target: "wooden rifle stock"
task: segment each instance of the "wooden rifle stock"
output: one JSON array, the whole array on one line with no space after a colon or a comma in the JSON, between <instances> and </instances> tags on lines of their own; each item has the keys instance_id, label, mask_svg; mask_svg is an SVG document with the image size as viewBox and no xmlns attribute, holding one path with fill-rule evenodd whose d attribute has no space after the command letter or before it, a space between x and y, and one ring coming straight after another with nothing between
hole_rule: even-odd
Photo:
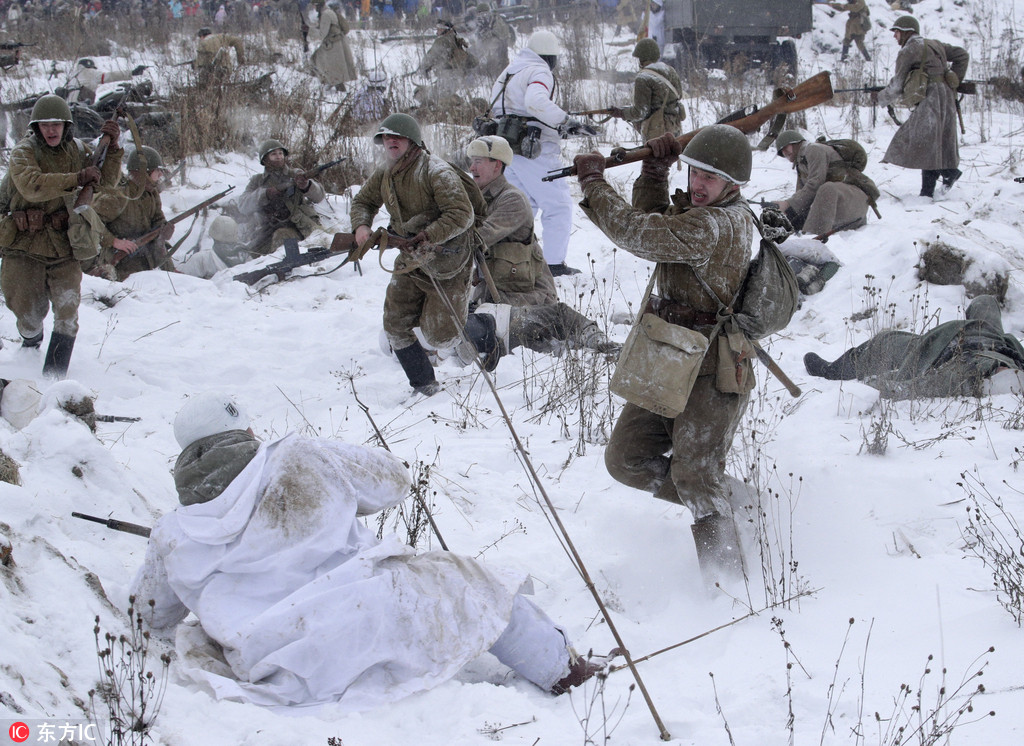
<instances>
[{"instance_id":1,"label":"wooden rifle stock","mask_svg":"<svg viewBox=\"0 0 1024 746\"><path fill-rule=\"evenodd\" d=\"M168 220L165 224L146 233L133 240L139 248L136 251L125 254L115 259L115 264L125 258L134 254L140 249L161 234L167 225L173 225L220 200L229 193L234 190L235 186L231 186L219 193L190 208L184 212Z\"/></svg>"},{"instance_id":2,"label":"wooden rifle stock","mask_svg":"<svg viewBox=\"0 0 1024 746\"><path fill-rule=\"evenodd\" d=\"M81 519L101 524L111 529L133 534L148 538L151 533L151 528L116 519L108 519L76 512L72 512L72 516Z\"/></svg>"},{"instance_id":3,"label":"wooden rifle stock","mask_svg":"<svg viewBox=\"0 0 1024 746\"><path fill-rule=\"evenodd\" d=\"M824 71L810 78L791 89L780 88L776 90L772 101L760 108L753 107L751 112L739 118L724 122L746 134L752 133L778 115L799 112L829 100L834 96L829 71ZM637 162L651 155L651 150L647 145L631 149L615 149L605 160L606 168ZM549 173L541 180L550 181L576 174L575 164ZM676 139L684 148L702 128L682 135Z\"/></svg>"}]
</instances>

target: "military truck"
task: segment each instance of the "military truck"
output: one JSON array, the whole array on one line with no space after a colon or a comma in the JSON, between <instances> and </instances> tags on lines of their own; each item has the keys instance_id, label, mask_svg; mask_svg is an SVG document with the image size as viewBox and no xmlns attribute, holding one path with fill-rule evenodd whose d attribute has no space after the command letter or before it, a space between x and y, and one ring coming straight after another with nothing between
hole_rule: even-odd
<instances>
[{"instance_id":1,"label":"military truck","mask_svg":"<svg viewBox=\"0 0 1024 746\"><path fill-rule=\"evenodd\" d=\"M709 67L733 71L758 67L764 68L771 75L784 64L795 78L797 69L797 51L793 39L812 30L812 0L664 0L665 34L663 57L684 74L696 69ZM790 37L780 41L779 37Z\"/></svg>"}]
</instances>

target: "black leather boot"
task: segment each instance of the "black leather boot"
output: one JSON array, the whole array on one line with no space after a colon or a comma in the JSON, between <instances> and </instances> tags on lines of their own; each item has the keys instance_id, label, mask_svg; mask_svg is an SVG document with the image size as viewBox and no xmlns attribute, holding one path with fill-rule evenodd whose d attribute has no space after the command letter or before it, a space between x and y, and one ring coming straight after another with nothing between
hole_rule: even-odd
<instances>
[{"instance_id":1,"label":"black leather boot","mask_svg":"<svg viewBox=\"0 0 1024 746\"><path fill-rule=\"evenodd\" d=\"M51 378L62 379L66 377L75 341L75 337L53 332L51 336L49 345L44 359L43 374Z\"/></svg>"},{"instance_id":2,"label":"black leather boot","mask_svg":"<svg viewBox=\"0 0 1024 746\"><path fill-rule=\"evenodd\" d=\"M933 197L936 184L939 178L940 172L937 170L922 170L922 185L920 193L920 196L927 197Z\"/></svg>"},{"instance_id":3,"label":"black leather boot","mask_svg":"<svg viewBox=\"0 0 1024 746\"><path fill-rule=\"evenodd\" d=\"M414 391L430 397L440 391L440 387L435 378L434 371L426 352L418 341L407 347L400 349L395 349L394 353L406 374Z\"/></svg>"}]
</instances>

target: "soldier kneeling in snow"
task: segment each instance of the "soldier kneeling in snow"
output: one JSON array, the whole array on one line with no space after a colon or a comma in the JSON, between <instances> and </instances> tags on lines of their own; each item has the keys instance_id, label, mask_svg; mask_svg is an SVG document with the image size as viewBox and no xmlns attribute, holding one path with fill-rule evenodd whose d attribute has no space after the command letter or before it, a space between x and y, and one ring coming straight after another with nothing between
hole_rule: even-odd
<instances>
[{"instance_id":1,"label":"soldier kneeling in snow","mask_svg":"<svg viewBox=\"0 0 1024 746\"><path fill-rule=\"evenodd\" d=\"M601 666L576 656L561 629L520 593L525 578L499 574L472 559L446 552L416 554L393 536L381 541L358 518L397 504L409 494L410 478L404 463L384 450L292 435L265 445L253 437L246 414L229 395L206 394L192 398L175 418L174 435L183 449L173 470L182 507L159 520L153 530L145 562L133 584L133 593L152 628L171 628L194 611L200 625L178 629L179 661L192 667L186 674L210 687L216 696L267 705L304 705L340 701L354 709L374 707L438 685L455 675L463 665L488 650L526 679L549 692L560 693L592 676Z\"/></svg>"}]
</instances>

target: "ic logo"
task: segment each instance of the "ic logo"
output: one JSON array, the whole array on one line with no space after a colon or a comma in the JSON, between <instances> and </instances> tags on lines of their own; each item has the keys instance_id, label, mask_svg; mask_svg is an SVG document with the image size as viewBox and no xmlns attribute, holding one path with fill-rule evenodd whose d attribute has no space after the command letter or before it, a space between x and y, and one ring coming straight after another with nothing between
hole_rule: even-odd
<instances>
[{"instance_id":1,"label":"ic logo","mask_svg":"<svg viewBox=\"0 0 1024 746\"><path fill-rule=\"evenodd\" d=\"M20 722L14 722L9 729L9 737L16 743L21 743L27 740L30 735L30 730L26 723Z\"/></svg>"}]
</instances>

